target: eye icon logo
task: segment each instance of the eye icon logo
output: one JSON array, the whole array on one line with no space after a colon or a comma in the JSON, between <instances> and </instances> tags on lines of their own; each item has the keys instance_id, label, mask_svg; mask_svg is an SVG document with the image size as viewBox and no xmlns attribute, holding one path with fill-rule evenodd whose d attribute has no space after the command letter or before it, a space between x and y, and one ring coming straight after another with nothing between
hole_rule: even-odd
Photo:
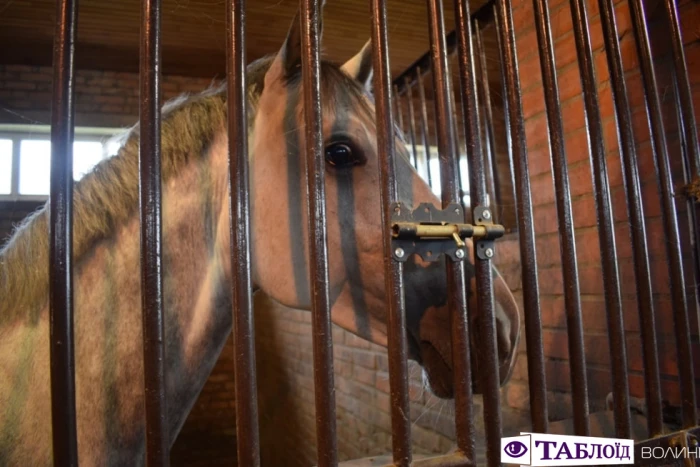
<instances>
[{"instance_id":1,"label":"eye icon logo","mask_svg":"<svg viewBox=\"0 0 700 467\"><path fill-rule=\"evenodd\" d=\"M523 443L519 441L513 441L508 443L504 448L505 453L509 456L513 458L518 458L522 456L528 452L528 447Z\"/></svg>"}]
</instances>

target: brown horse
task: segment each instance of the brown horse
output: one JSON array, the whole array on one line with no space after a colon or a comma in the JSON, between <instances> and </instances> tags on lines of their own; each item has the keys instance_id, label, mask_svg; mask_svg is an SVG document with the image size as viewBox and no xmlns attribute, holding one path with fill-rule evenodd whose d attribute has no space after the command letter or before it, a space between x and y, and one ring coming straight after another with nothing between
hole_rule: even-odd
<instances>
[{"instance_id":1,"label":"brown horse","mask_svg":"<svg viewBox=\"0 0 700 467\"><path fill-rule=\"evenodd\" d=\"M100 164L74 186L74 268L76 389L79 458L83 465L142 464L144 457L143 385L138 194L138 126L126 134L118 154ZM165 106L162 119L164 273L167 399L170 440L174 441L220 353L232 326L227 143L225 87L219 87L195 96L181 98ZM372 73L369 45L341 67L322 61L321 87L325 144L329 270L333 322L370 341L386 346L386 320L375 111L367 86ZM299 21L297 16L279 52L248 65L248 80L252 255L253 280L259 290L284 306L310 310L303 117ZM0 255L0 465L44 465L52 463L50 408L48 289L48 211L45 207L23 222ZM450 319L446 303L445 262L427 263L411 258L405 269L409 357L422 364L433 391L441 397L453 397ZM515 359L520 329L518 310L506 284L494 270L501 383L508 379ZM397 165L401 201L412 207L426 201L439 206L439 200L410 165L401 136L397 133ZM474 289L473 266L469 259L467 283ZM470 306L476 306L472 289Z\"/></svg>"}]
</instances>

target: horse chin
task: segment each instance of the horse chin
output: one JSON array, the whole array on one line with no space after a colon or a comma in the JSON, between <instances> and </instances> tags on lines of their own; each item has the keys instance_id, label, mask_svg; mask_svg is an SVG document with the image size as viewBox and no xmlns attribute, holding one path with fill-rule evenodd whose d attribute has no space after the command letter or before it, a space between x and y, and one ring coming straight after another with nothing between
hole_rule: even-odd
<instances>
[{"instance_id":1,"label":"horse chin","mask_svg":"<svg viewBox=\"0 0 700 467\"><path fill-rule=\"evenodd\" d=\"M444 399L454 399L453 373L452 368L448 364L446 359L430 341L423 340L420 345L421 351L423 372L429 388L432 393L439 398Z\"/></svg>"}]
</instances>

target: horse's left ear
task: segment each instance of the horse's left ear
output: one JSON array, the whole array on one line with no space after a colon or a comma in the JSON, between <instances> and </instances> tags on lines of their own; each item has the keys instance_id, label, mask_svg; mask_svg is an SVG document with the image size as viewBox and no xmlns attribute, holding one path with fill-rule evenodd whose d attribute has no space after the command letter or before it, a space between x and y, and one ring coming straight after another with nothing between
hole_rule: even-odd
<instances>
[{"instance_id":1,"label":"horse's left ear","mask_svg":"<svg viewBox=\"0 0 700 467\"><path fill-rule=\"evenodd\" d=\"M341 68L346 73L361 83L366 89L370 88L373 74L372 42L370 38L365 44L361 50L352 58L345 63Z\"/></svg>"},{"instance_id":2,"label":"horse's left ear","mask_svg":"<svg viewBox=\"0 0 700 467\"><path fill-rule=\"evenodd\" d=\"M292 75L296 70L301 67L302 42L301 19L300 11L297 10L285 40L281 48L269 69L266 77L266 81L269 79L281 79ZM320 10L321 8L319 23L319 43L321 39L323 27L323 8L326 0L322 0Z\"/></svg>"}]
</instances>

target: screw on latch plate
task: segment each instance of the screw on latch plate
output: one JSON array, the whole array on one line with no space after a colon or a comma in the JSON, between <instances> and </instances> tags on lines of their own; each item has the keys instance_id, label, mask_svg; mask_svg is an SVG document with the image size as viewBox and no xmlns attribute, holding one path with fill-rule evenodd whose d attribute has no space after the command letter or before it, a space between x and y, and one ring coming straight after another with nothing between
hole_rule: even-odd
<instances>
[{"instance_id":1,"label":"screw on latch plate","mask_svg":"<svg viewBox=\"0 0 700 467\"><path fill-rule=\"evenodd\" d=\"M413 211L400 203L394 203L392 207L391 225L392 235L392 248L394 260L405 261L413 254L417 254L425 261L437 261L443 254L450 257L454 261L462 261L466 256L466 245L463 239L471 237L477 239L489 239L492 248L493 240L500 237L504 234L504 227L490 222L478 225L465 224L463 210L460 204L453 203L448 205L443 209L439 209L429 203L422 203ZM482 211L480 220L484 220ZM490 218L490 211L485 215Z\"/></svg>"},{"instance_id":2,"label":"screw on latch plate","mask_svg":"<svg viewBox=\"0 0 700 467\"><path fill-rule=\"evenodd\" d=\"M488 207L480 206L474 206L473 212L475 227L481 227L488 231L494 227L499 227L502 232L500 236L502 236L504 232L503 226L493 224L492 219L492 213ZM484 236L475 238L475 250L477 258L484 260L492 259L495 254L495 237L491 236Z\"/></svg>"}]
</instances>

